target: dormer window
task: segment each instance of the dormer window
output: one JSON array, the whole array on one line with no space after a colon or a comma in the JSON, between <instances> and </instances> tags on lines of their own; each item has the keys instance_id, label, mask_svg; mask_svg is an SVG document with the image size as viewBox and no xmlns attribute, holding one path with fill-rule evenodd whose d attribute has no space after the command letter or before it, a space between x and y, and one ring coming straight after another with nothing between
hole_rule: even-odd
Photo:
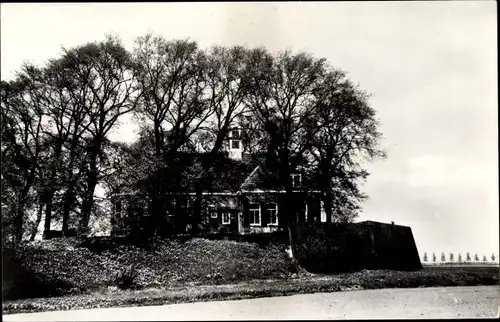
<instances>
[{"instance_id":1,"label":"dormer window","mask_svg":"<svg viewBox=\"0 0 500 322\"><path fill-rule=\"evenodd\" d=\"M293 174L291 175L292 183L292 187L296 188L301 186L302 182L302 178L301 174Z\"/></svg>"}]
</instances>

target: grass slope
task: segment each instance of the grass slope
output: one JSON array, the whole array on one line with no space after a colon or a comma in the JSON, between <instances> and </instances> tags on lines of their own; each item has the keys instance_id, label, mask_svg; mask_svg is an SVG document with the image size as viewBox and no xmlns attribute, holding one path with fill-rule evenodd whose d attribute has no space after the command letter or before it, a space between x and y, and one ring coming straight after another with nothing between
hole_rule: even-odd
<instances>
[{"instance_id":1,"label":"grass slope","mask_svg":"<svg viewBox=\"0 0 500 322\"><path fill-rule=\"evenodd\" d=\"M103 239L80 240L75 238L70 238L28 243L19 248L8 261L13 262L26 273L21 276L15 276L16 269L12 268L3 274L4 283L9 284L9 289L3 289L3 298L15 298L48 296L81 293L124 284L128 288L160 287L182 285L189 283L206 284L229 283L243 280L258 279L276 279L285 278L297 270L286 255L281 246L271 245L262 247L255 243L239 242L224 240L210 240L199 238L184 240L165 240L161 239L151 240L143 245L131 245L121 240ZM27 276L38 281L41 286L59 285L58 290L51 290L50 294L21 294L12 291L23 289L23 282Z\"/></svg>"}]
</instances>

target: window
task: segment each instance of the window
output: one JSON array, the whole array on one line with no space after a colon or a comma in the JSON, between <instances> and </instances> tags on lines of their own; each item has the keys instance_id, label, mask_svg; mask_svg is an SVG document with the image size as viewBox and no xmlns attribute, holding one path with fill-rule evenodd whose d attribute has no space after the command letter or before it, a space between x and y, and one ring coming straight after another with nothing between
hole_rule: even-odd
<instances>
[{"instance_id":1,"label":"window","mask_svg":"<svg viewBox=\"0 0 500 322\"><path fill-rule=\"evenodd\" d=\"M278 220L277 211L278 207L277 204L270 204L267 206L266 213L267 214L269 219L269 224L267 225L276 225L278 224Z\"/></svg>"},{"instance_id":2,"label":"window","mask_svg":"<svg viewBox=\"0 0 500 322\"><path fill-rule=\"evenodd\" d=\"M297 221L301 222L300 221L302 218L306 223L308 220L308 209L307 202L305 202L301 205L300 205L298 210L297 211Z\"/></svg>"},{"instance_id":3,"label":"window","mask_svg":"<svg viewBox=\"0 0 500 322\"><path fill-rule=\"evenodd\" d=\"M238 129L234 129L233 131L232 129L231 136L231 137L235 139L239 139L240 137L240 131Z\"/></svg>"},{"instance_id":4,"label":"window","mask_svg":"<svg viewBox=\"0 0 500 322\"><path fill-rule=\"evenodd\" d=\"M215 206L211 205L209 205L209 209L210 217L213 218L218 218L218 215L216 209L215 211Z\"/></svg>"},{"instance_id":5,"label":"window","mask_svg":"<svg viewBox=\"0 0 500 322\"><path fill-rule=\"evenodd\" d=\"M292 183L292 187L299 187L302 183L302 178L301 174L293 174L291 175Z\"/></svg>"},{"instance_id":6,"label":"window","mask_svg":"<svg viewBox=\"0 0 500 322\"><path fill-rule=\"evenodd\" d=\"M228 212L224 212L222 215L222 224L230 224L231 218L230 213Z\"/></svg>"},{"instance_id":7,"label":"window","mask_svg":"<svg viewBox=\"0 0 500 322\"><path fill-rule=\"evenodd\" d=\"M253 226L260 226L261 224L260 205L258 204L251 204L249 205L249 209L250 225Z\"/></svg>"},{"instance_id":8,"label":"window","mask_svg":"<svg viewBox=\"0 0 500 322\"><path fill-rule=\"evenodd\" d=\"M238 140L232 140L231 143L231 148L234 149L239 149L240 147L240 141Z\"/></svg>"}]
</instances>

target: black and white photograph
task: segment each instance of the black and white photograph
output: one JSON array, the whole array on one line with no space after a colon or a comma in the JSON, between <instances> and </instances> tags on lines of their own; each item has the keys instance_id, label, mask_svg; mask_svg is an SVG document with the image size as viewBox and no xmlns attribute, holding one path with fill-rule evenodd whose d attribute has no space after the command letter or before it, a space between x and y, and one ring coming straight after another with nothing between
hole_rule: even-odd
<instances>
[{"instance_id":1,"label":"black and white photograph","mask_svg":"<svg viewBox=\"0 0 500 322\"><path fill-rule=\"evenodd\" d=\"M167 321L500 318L497 2L487 1L426 1L142 2L0 3L0 44L2 280L2 321Z\"/></svg>"}]
</instances>

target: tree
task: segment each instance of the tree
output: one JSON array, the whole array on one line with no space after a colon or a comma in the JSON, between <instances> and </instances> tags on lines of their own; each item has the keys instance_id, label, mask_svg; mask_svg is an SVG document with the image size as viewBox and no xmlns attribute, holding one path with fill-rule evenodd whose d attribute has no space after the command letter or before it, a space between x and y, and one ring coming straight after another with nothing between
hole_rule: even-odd
<instances>
[{"instance_id":1,"label":"tree","mask_svg":"<svg viewBox=\"0 0 500 322\"><path fill-rule=\"evenodd\" d=\"M86 234L88 230L88 225L94 201L94 195L95 189L100 179L99 166L103 156L103 146L107 140L107 136L117 123L120 116L130 112L135 108L138 96L132 73L133 66L133 59L117 38L107 36L104 42L95 42L73 48L65 51L63 58L66 68L73 73L73 81L81 88L75 101L82 104L90 120L90 124L87 130L87 134L83 138L86 149L85 158L86 165L85 172L85 189L81 209L81 215L78 228L80 234Z\"/></svg>"},{"instance_id":2,"label":"tree","mask_svg":"<svg viewBox=\"0 0 500 322\"><path fill-rule=\"evenodd\" d=\"M316 180L321 191L328 223L334 218L338 221L345 222L353 221L360 207L361 202L366 199L366 195L361 192L358 187L360 183L366 180L368 173L362 166L362 161L385 157L384 152L378 148L378 141L381 137L378 127L374 109L369 106L367 100L369 95L355 87L345 76L343 72L332 69L315 92L317 99L315 110L316 122L311 122L314 140L312 144L314 148L311 154L315 159L317 165ZM336 212L335 217L332 211Z\"/></svg>"},{"instance_id":3,"label":"tree","mask_svg":"<svg viewBox=\"0 0 500 322\"><path fill-rule=\"evenodd\" d=\"M71 156L72 162L65 162L67 158L66 151L69 142L73 141L78 144L82 134L86 129L82 124L86 116L82 104L74 99L74 92L79 91L73 81L74 75L65 69L64 60L49 60L48 65L43 68L40 74L39 79L44 88L43 95L39 96L39 101L45 108L47 121L50 125L44 132L43 150L40 173L40 183L38 187L41 205L45 207L44 237L50 231L55 194L61 191L65 185L67 178L74 177L73 170L73 164L76 154ZM67 232L67 220L63 214L63 232Z\"/></svg>"},{"instance_id":4,"label":"tree","mask_svg":"<svg viewBox=\"0 0 500 322\"><path fill-rule=\"evenodd\" d=\"M466 255L466 261L469 262L471 261L471 256L469 252L467 252Z\"/></svg>"},{"instance_id":5,"label":"tree","mask_svg":"<svg viewBox=\"0 0 500 322\"><path fill-rule=\"evenodd\" d=\"M345 78L343 73L329 66L325 59L317 59L305 53L292 54L288 51L273 57L265 49L255 49L250 52L250 73L248 91L245 103L250 109L246 122L252 124L252 130L259 141L253 148L266 151L265 162L274 181L284 189L286 201L280 212L280 222L287 231L293 256L295 252L294 238L291 226L296 220L291 174L297 171L313 176L313 181L322 182L319 186L324 196L324 200L331 203L333 197L335 208L340 210L337 214L338 221L351 221L359 208L359 202L365 198L357 186L367 177L368 173L360 167L362 161L384 155L376 146L379 137L374 112L367 104L367 95L355 87ZM324 181L318 180L325 177L329 180Z\"/></svg>"},{"instance_id":6,"label":"tree","mask_svg":"<svg viewBox=\"0 0 500 322\"><path fill-rule=\"evenodd\" d=\"M482 261L486 263L487 261L487 256L485 255L483 255L483 257Z\"/></svg>"},{"instance_id":7,"label":"tree","mask_svg":"<svg viewBox=\"0 0 500 322\"><path fill-rule=\"evenodd\" d=\"M462 261L462 256L460 252L458 255L458 262L461 263Z\"/></svg>"},{"instance_id":8,"label":"tree","mask_svg":"<svg viewBox=\"0 0 500 322\"><path fill-rule=\"evenodd\" d=\"M446 260L445 254L446 253L442 252L441 257L441 262L445 262Z\"/></svg>"},{"instance_id":9,"label":"tree","mask_svg":"<svg viewBox=\"0 0 500 322\"><path fill-rule=\"evenodd\" d=\"M491 257L491 261L494 262L495 262L495 260L496 258L494 253L492 253Z\"/></svg>"},{"instance_id":10,"label":"tree","mask_svg":"<svg viewBox=\"0 0 500 322\"><path fill-rule=\"evenodd\" d=\"M15 80L1 83L2 123L2 160L6 160L10 166L6 168L2 164L2 185L7 183L12 189L14 199L12 215L13 234L16 242L20 242L23 238L25 213L29 198L30 192L34 185L40 169L39 157L42 149L43 132L45 125L44 118L46 114L40 98L43 94L44 88L40 81L41 70L33 65L25 64L17 75Z\"/></svg>"},{"instance_id":11,"label":"tree","mask_svg":"<svg viewBox=\"0 0 500 322\"><path fill-rule=\"evenodd\" d=\"M187 41L168 41L161 37L149 34L137 39L134 54L136 64L134 72L142 95L135 115L145 128L152 128L154 137L154 157L156 161L151 172L153 176L144 180L143 185L152 201L153 207L152 213L155 220L159 220L164 201L160 196L160 188L157 178L160 174L171 173L166 171L171 164L175 162L176 153L183 147L190 145L193 137L200 129L204 123L214 112L210 107L210 102L204 97L208 84L205 72L207 61L206 55L200 50L195 42ZM166 177L165 182L172 181Z\"/></svg>"},{"instance_id":12,"label":"tree","mask_svg":"<svg viewBox=\"0 0 500 322\"><path fill-rule=\"evenodd\" d=\"M168 41L161 37L150 35L137 38L134 53L134 57L136 64L134 72L142 94L138 108L135 114L141 122L152 123L154 135L155 155L160 157L164 152L171 153L176 152L196 132L210 113L201 98L205 87L203 71L204 56L195 42L184 40ZM167 126L172 128L167 131Z\"/></svg>"},{"instance_id":13,"label":"tree","mask_svg":"<svg viewBox=\"0 0 500 322\"><path fill-rule=\"evenodd\" d=\"M423 261L426 262L428 261L427 255L426 251L423 256Z\"/></svg>"},{"instance_id":14,"label":"tree","mask_svg":"<svg viewBox=\"0 0 500 322\"><path fill-rule=\"evenodd\" d=\"M45 80L49 88L48 95L44 98L49 110L49 117L53 125L53 132L49 133L53 140L53 154L52 161L48 166L51 170L47 186L48 191L47 202L52 205L52 198L57 189L55 183L56 181L62 191L60 210L62 217L62 231L64 236L68 233L70 212L76 207L78 191L80 190L87 163L85 158L80 157L86 153L86 148L84 140L93 121L94 114L89 113L88 105L93 103L90 92L90 88L80 84L86 80L75 76L75 62L70 55L64 55L60 58L50 60L45 69ZM80 73L90 77L90 70L83 68ZM46 207L46 222L50 220L50 208Z\"/></svg>"},{"instance_id":15,"label":"tree","mask_svg":"<svg viewBox=\"0 0 500 322\"><path fill-rule=\"evenodd\" d=\"M203 187L212 187L213 175L212 168L217 160L217 156L225 145L229 133L237 121L243 116L247 109L243 102L247 94L249 79L249 51L243 47L239 46L228 48L216 46L207 51L204 73L207 84L207 94L205 99L208 103L211 114L207 119L197 138L203 150L208 152L207 156L202 159L202 166L200 176L196 183L196 196L193 217L194 234L198 232L198 226L200 222L202 195Z\"/></svg>"},{"instance_id":16,"label":"tree","mask_svg":"<svg viewBox=\"0 0 500 322\"><path fill-rule=\"evenodd\" d=\"M256 49L251 52L250 59L252 74L249 86L249 91L245 101L252 113L264 138L260 146L267 146L266 163L271 172L276 174L275 179L285 191L285 206L280 213L280 221L288 232L288 234L292 257L295 257L295 245L291 224L295 221L292 190L293 190L291 175L299 165L304 165L304 154L308 147L308 129L306 125L313 113L314 108L313 93L325 73L325 61L316 59L304 53L293 55L289 52L283 53L274 58L264 49Z\"/></svg>"},{"instance_id":17,"label":"tree","mask_svg":"<svg viewBox=\"0 0 500 322\"><path fill-rule=\"evenodd\" d=\"M436 255L434 252L433 254L432 260L435 264L436 260Z\"/></svg>"},{"instance_id":18,"label":"tree","mask_svg":"<svg viewBox=\"0 0 500 322\"><path fill-rule=\"evenodd\" d=\"M479 260L480 260L478 255L477 252L474 256L474 260L475 262L479 262Z\"/></svg>"},{"instance_id":19,"label":"tree","mask_svg":"<svg viewBox=\"0 0 500 322\"><path fill-rule=\"evenodd\" d=\"M454 260L454 255L455 254L451 253L450 252L449 257L450 262L453 262Z\"/></svg>"}]
</instances>

